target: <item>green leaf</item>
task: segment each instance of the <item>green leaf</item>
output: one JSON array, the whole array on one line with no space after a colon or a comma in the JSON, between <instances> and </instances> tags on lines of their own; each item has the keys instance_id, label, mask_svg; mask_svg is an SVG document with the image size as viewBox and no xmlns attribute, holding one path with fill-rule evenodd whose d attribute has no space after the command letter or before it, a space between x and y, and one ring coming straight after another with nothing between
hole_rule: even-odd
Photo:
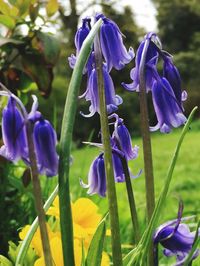
<instances>
[{"instance_id":1,"label":"green leaf","mask_svg":"<svg viewBox=\"0 0 200 266\"><path fill-rule=\"evenodd\" d=\"M86 266L85 257L84 243L84 239L82 242L82 255L81 266Z\"/></svg>"},{"instance_id":2,"label":"green leaf","mask_svg":"<svg viewBox=\"0 0 200 266\"><path fill-rule=\"evenodd\" d=\"M183 265L184 266L190 265L189 264L191 261L194 254L197 250L200 243L199 230L200 225L200 221L199 220L197 227L195 235L194 242L192 246L192 248Z\"/></svg>"},{"instance_id":3,"label":"green leaf","mask_svg":"<svg viewBox=\"0 0 200 266\"><path fill-rule=\"evenodd\" d=\"M55 14L57 11L59 7L59 5L57 0L49 0L47 5L46 8L47 14L49 17Z\"/></svg>"},{"instance_id":4,"label":"green leaf","mask_svg":"<svg viewBox=\"0 0 200 266\"><path fill-rule=\"evenodd\" d=\"M134 261L137 256L138 255L139 255L137 251L138 250L138 246L137 248L135 248L128 253L123 259L123 265L126 266L130 265L132 262L133 261Z\"/></svg>"},{"instance_id":5,"label":"green leaf","mask_svg":"<svg viewBox=\"0 0 200 266\"><path fill-rule=\"evenodd\" d=\"M168 171L163 188L163 189L160 194L158 201L155 208L151 219L146 230L145 231L135 251L132 256L129 257L129 264L124 264L127 265L134 265L133 261L137 263L141 263L140 266L144 262L148 252L148 248L152 240L153 231L155 230L157 223L162 211L167 195L169 188L173 175L174 170L178 157L182 143L187 132L189 131L192 120L197 109L197 107L195 107L190 114L188 120L183 129L178 142L170 165Z\"/></svg>"},{"instance_id":6,"label":"green leaf","mask_svg":"<svg viewBox=\"0 0 200 266\"><path fill-rule=\"evenodd\" d=\"M15 20L11 17L7 15L0 14L0 24L4 25L5 26L10 29L13 29L15 26Z\"/></svg>"},{"instance_id":7,"label":"green leaf","mask_svg":"<svg viewBox=\"0 0 200 266\"><path fill-rule=\"evenodd\" d=\"M75 65L68 89L68 92L65 104L62 125L60 141L59 174L59 189L60 211L60 221L62 238L63 256L64 264L74 265L73 242L73 236L71 228L72 224L71 207L69 188L69 173L71 150L72 138L72 134L74 126L74 122L77 108L77 100L81 83L82 77L82 73L90 53L92 49L94 38L98 31L102 23L100 18L94 25L88 35L84 41L80 52Z\"/></svg>"},{"instance_id":8,"label":"green leaf","mask_svg":"<svg viewBox=\"0 0 200 266\"><path fill-rule=\"evenodd\" d=\"M33 23L35 21L38 15L39 9L39 3L33 4L32 2L31 5L29 7L29 14L32 21Z\"/></svg>"},{"instance_id":9,"label":"green leaf","mask_svg":"<svg viewBox=\"0 0 200 266\"><path fill-rule=\"evenodd\" d=\"M0 265L5 266L13 266L12 262L2 255L0 255Z\"/></svg>"},{"instance_id":10,"label":"green leaf","mask_svg":"<svg viewBox=\"0 0 200 266\"><path fill-rule=\"evenodd\" d=\"M100 266L102 257L103 247L105 237L106 229L106 224L105 217L98 226L96 231L92 239L91 243L89 247L87 256L86 261L86 265L89 266Z\"/></svg>"},{"instance_id":11,"label":"green leaf","mask_svg":"<svg viewBox=\"0 0 200 266\"><path fill-rule=\"evenodd\" d=\"M40 55L37 55L31 54L29 55L23 55L22 59L22 63L24 68L24 72L29 75L36 84L37 84L38 88L41 92L42 96L47 97L48 97L51 91L53 76L53 72L52 67L47 64Z\"/></svg>"},{"instance_id":12,"label":"green leaf","mask_svg":"<svg viewBox=\"0 0 200 266\"><path fill-rule=\"evenodd\" d=\"M1 0L0 1L0 12L5 15L10 15L10 7L5 1Z\"/></svg>"},{"instance_id":13,"label":"green leaf","mask_svg":"<svg viewBox=\"0 0 200 266\"><path fill-rule=\"evenodd\" d=\"M38 227L38 217L36 217L31 226L26 236L23 241L22 241L19 249L17 254L16 263L15 265L23 265L24 261L27 256L27 253L29 249L30 244L35 233ZM45 213L49 209L58 193L58 186L56 186L54 190L46 202L45 201L44 207ZM29 252L33 253L30 251L29 251ZM31 265L30 263L29 265Z\"/></svg>"},{"instance_id":14,"label":"green leaf","mask_svg":"<svg viewBox=\"0 0 200 266\"><path fill-rule=\"evenodd\" d=\"M47 33L39 32L37 32L36 37L33 42L33 47L35 48L43 55L46 62L53 65L55 64L58 58L60 51L60 43L56 38L51 35Z\"/></svg>"},{"instance_id":15,"label":"green leaf","mask_svg":"<svg viewBox=\"0 0 200 266\"><path fill-rule=\"evenodd\" d=\"M9 244L9 248L8 255L10 259L14 262L16 261L17 255L17 247L15 243L11 241L9 241L8 244Z\"/></svg>"},{"instance_id":16,"label":"green leaf","mask_svg":"<svg viewBox=\"0 0 200 266\"><path fill-rule=\"evenodd\" d=\"M14 39L10 38L0 37L0 46L2 46L6 44L11 44L20 45L24 43L24 42Z\"/></svg>"},{"instance_id":17,"label":"green leaf","mask_svg":"<svg viewBox=\"0 0 200 266\"><path fill-rule=\"evenodd\" d=\"M16 6L19 10L19 17L23 15L23 16L27 14L28 14L30 3L31 5L31 0L17 0L15 6L16 4Z\"/></svg>"}]
</instances>

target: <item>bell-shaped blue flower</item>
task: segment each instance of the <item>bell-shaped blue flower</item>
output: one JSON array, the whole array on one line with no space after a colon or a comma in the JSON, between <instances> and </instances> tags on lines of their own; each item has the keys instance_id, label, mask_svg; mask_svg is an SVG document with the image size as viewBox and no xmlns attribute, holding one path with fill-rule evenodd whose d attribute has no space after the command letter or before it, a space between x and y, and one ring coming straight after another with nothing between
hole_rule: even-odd
<instances>
[{"instance_id":1,"label":"bell-shaped blue flower","mask_svg":"<svg viewBox=\"0 0 200 266\"><path fill-rule=\"evenodd\" d=\"M120 154L118 150L113 150L112 154L113 166L115 182L122 183L120 182L125 182L125 176L124 169L122 163L122 156L124 156L124 153Z\"/></svg>"},{"instance_id":2,"label":"bell-shaped blue flower","mask_svg":"<svg viewBox=\"0 0 200 266\"><path fill-rule=\"evenodd\" d=\"M136 146L132 147L131 138L130 134L127 128L124 124L123 119L119 118L120 117L116 114L114 114L109 117L110 119L115 118L116 120L114 124L114 129L112 137L112 139L114 139L118 148L123 152L126 158L126 160L131 160L137 158L138 154L139 147L135 145Z\"/></svg>"},{"instance_id":3,"label":"bell-shaped blue flower","mask_svg":"<svg viewBox=\"0 0 200 266\"><path fill-rule=\"evenodd\" d=\"M127 51L123 43L122 37L122 33L121 33L119 28L116 23L111 20L107 18L102 14L99 14L95 16L97 21L100 17L103 21L103 23L100 29L100 42L102 50L103 55L105 59L107 66L107 70L109 73L112 68L113 67L118 70L124 68L125 64L128 64L134 57L134 52L132 48L131 47L127 53Z\"/></svg>"},{"instance_id":4,"label":"bell-shaped blue flower","mask_svg":"<svg viewBox=\"0 0 200 266\"><path fill-rule=\"evenodd\" d=\"M83 116L87 117L89 117L93 116L97 111L99 114L99 101L98 92L97 75L95 67L91 72L87 85L87 88L85 93L81 96L79 97L85 97L86 100L91 102L91 104L89 108L90 114L87 115L83 114ZM103 74L105 93L106 103L107 109L107 113L110 114L114 112L118 109L118 104L119 106L122 102L121 96L115 95L115 91L114 86L112 79L106 69L104 64L103 70Z\"/></svg>"},{"instance_id":5,"label":"bell-shaped blue flower","mask_svg":"<svg viewBox=\"0 0 200 266\"><path fill-rule=\"evenodd\" d=\"M107 196L106 195L106 177L105 170L104 157L104 153L102 153L97 157L95 158L90 167L89 173L88 176L88 184L84 184L82 180L80 180L80 183L83 188L88 188L87 192L89 195L98 194L103 197ZM122 162L122 160L126 160L125 156L123 152L117 149L116 143L115 140L111 139L113 168L115 182L120 182L120 183L125 181L125 174ZM141 175L141 171L135 176L131 173L129 169L129 174L131 178L136 178ZM98 147L102 147L102 144L93 143L89 143Z\"/></svg>"},{"instance_id":6,"label":"bell-shaped blue flower","mask_svg":"<svg viewBox=\"0 0 200 266\"><path fill-rule=\"evenodd\" d=\"M86 17L82 21L82 25L77 31L75 37L75 42L76 50L77 48L76 54L78 54L80 50L83 43L83 42L89 33L91 28L90 21L91 23L91 19Z\"/></svg>"},{"instance_id":7,"label":"bell-shaped blue flower","mask_svg":"<svg viewBox=\"0 0 200 266\"><path fill-rule=\"evenodd\" d=\"M20 159L27 159L28 157L27 139L26 136L25 124L24 119L18 108L17 108L15 99L11 96L10 95L7 106L3 109L2 120L2 135L4 144L0 149L0 155L14 162Z\"/></svg>"},{"instance_id":8,"label":"bell-shaped blue flower","mask_svg":"<svg viewBox=\"0 0 200 266\"><path fill-rule=\"evenodd\" d=\"M146 55L145 62L154 66L157 64L159 54L158 52L158 48L155 43L159 43L160 46L160 44L159 40L156 34L152 32L151 32L146 35L144 39L141 43L136 53L135 63L135 67L131 70L130 75L130 76L133 81L132 83L128 84L122 82L122 86L126 89L130 91L139 91L139 74L141 62L141 60L143 52L145 46L148 45L147 53ZM146 68L146 88L147 92L151 90L154 79L150 68Z\"/></svg>"},{"instance_id":9,"label":"bell-shaped blue flower","mask_svg":"<svg viewBox=\"0 0 200 266\"><path fill-rule=\"evenodd\" d=\"M163 57L164 61L163 68L163 76L167 79L171 86L174 92L176 98L180 106L182 106L182 101L184 101L187 99L187 95L186 91L182 91L181 86L181 79L180 74L178 70L174 64L173 65L172 59L170 56L164 55Z\"/></svg>"},{"instance_id":10,"label":"bell-shaped blue flower","mask_svg":"<svg viewBox=\"0 0 200 266\"><path fill-rule=\"evenodd\" d=\"M58 169L58 156L56 152L56 145L57 139L56 134L53 128L49 122L41 117L35 124L34 127L33 131L34 143L36 151L37 162L38 166L38 170L40 174L44 174L49 177L57 175Z\"/></svg>"},{"instance_id":11,"label":"bell-shaped blue flower","mask_svg":"<svg viewBox=\"0 0 200 266\"><path fill-rule=\"evenodd\" d=\"M170 132L172 127L178 127L186 122L187 118L184 115L182 109L177 100L173 90L170 84L167 79L163 77L164 78L159 78L154 81L152 89L152 95L154 108L157 118L158 122L156 126L150 128L151 131L155 131L159 129L163 133L168 133Z\"/></svg>"},{"instance_id":12,"label":"bell-shaped blue flower","mask_svg":"<svg viewBox=\"0 0 200 266\"><path fill-rule=\"evenodd\" d=\"M179 213L178 217L176 220L170 221L160 226L155 232L153 238L154 244L156 248L154 249L157 251L156 249L159 243L165 248L163 254L168 257L172 256L176 256L177 263L174 265L179 266L183 265L186 258L190 252L192 248L194 242L195 236L195 232L190 232L190 230L187 224L181 223L181 219L182 209ZM199 255L200 251L198 248L194 253L192 259L191 257L191 261L193 260ZM199 234L200 236L200 231Z\"/></svg>"},{"instance_id":13,"label":"bell-shaped blue flower","mask_svg":"<svg viewBox=\"0 0 200 266\"><path fill-rule=\"evenodd\" d=\"M82 20L82 26L79 28L78 29L75 36L76 56L73 54L72 53L70 57L68 57L68 61L71 68L73 69L75 65L77 57L79 53L83 43L90 31L91 27L90 23L91 21L91 19L87 17ZM92 55L90 55L90 56L87 63L86 67L83 72L84 75L87 71L91 72L93 62Z\"/></svg>"},{"instance_id":14,"label":"bell-shaped blue flower","mask_svg":"<svg viewBox=\"0 0 200 266\"><path fill-rule=\"evenodd\" d=\"M81 186L85 188L89 188L87 192L89 195L98 194L103 197L107 196L106 195L106 179L105 170L103 153L102 153L97 157L95 158L90 167L89 173L88 176L88 183L87 185L85 184L81 181Z\"/></svg>"}]
</instances>

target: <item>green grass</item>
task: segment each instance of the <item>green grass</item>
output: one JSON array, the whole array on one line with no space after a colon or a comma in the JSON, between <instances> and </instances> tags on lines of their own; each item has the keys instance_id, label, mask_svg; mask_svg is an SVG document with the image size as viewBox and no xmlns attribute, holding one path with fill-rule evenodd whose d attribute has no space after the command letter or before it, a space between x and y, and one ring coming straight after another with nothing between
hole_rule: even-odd
<instances>
[{"instance_id":1,"label":"green grass","mask_svg":"<svg viewBox=\"0 0 200 266\"><path fill-rule=\"evenodd\" d=\"M200 198L199 194L200 188L200 161L199 157L200 153L200 143L199 139L200 135L200 129L195 123L187 134L183 143L170 187L170 189L166 203L161 215L160 224L172 219L175 219L177 215L179 199L182 199L184 203L184 209L183 216L199 215L200 211ZM73 202L80 197L90 197L99 207L102 214L106 213L108 209L106 198L102 198L97 195L89 196L87 194L87 189L83 189L80 185L79 181L80 177L86 184L90 165L94 159L100 152L98 148L91 146L87 146L81 149L76 149L72 150L73 162L70 172L71 193ZM164 182L171 159L180 135L181 130L178 129L169 134L153 133L152 136L152 142L153 158L155 182L155 189L156 199L158 199L159 194L163 186ZM124 246L131 244L133 238L131 221L128 202L126 192L126 188L124 183L116 183L118 201L122 242ZM144 230L146 217L145 214L145 195L144 172L140 177L132 180L132 184L134 191L141 229ZM131 171L135 176L143 167L143 160L142 143L140 138L134 138L132 141L133 145L137 145L140 147L139 156L136 160L130 162L129 165ZM160 265L173 265L172 261L168 262L164 260ZM195 265L200 265L200 261L193 263ZM190 223L196 223L193 219Z\"/></svg>"},{"instance_id":2,"label":"green grass","mask_svg":"<svg viewBox=\"0 0 200 266\"><path fill-rule=\"evenodd\" d=\"M162 213L160 223L176 218L177 214L179 199L182 199L184 203L184 211L183 216L187 216L200 213L200 199L199 195L200 183L200 163L199 159L200 151L200 143L199 139L200 135L199 131L192 128L186 135L174 173L165 207ZM157 199L164 183L167 171L180 134L180 130L174 130L171 134L163 135L165 134L156 133L152 134L152 143L155 183L155 192ZM82 189L79 184L79 178L83 179L84 182L87 183L87 177L89 168L92 161L100 152L96 147L86 147L78 150L74 150L72 153L74 160L70 173L70 177L72 196L73 200L74 200L80 197L88 197L86 189ZM132 229L126 192L125 184L123 183L116 184L120 219L120 226L123 244L127 244L132 242ZM144 229L145 221L145 197L144 174L142 174L139 178L132 180L141 227ZM133 145L139 145L140 149L139 156L136 160L130 162L129 166L133 175L137 174L140 169L143 169L143 159L141 139L137 138L133 140ZM89 197L98 204L102 213L104 213L108 210L106 198L100 198L97 194Z\"/></svg>"}]
</instances>

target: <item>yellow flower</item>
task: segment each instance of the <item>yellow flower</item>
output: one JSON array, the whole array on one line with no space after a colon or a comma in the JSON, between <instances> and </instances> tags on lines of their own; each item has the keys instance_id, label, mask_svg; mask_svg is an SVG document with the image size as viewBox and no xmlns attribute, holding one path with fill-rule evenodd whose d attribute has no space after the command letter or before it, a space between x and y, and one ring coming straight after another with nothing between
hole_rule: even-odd
<instances>
[{"instance_id":1,"label":"yellow flower","mask_svg":"<svg viewBox=\"0 0 200 266\"><path fill-rule=\"evenodd\" d=\"M50 245L52 254L52 258L55 266L62 266L64 265L63 261L62 246L61 241L61 237L59 236L55 236L57 237L53 237L50 241ZM76 266L80 266L81 265L82 253L82 248L80 242L81 241L76 240L74 241L75 259L75 264ZM44 256L43 258L43 256L36 260L34 266L45 266Z\"/></svg>"},{"instance_id":2,"label":"yellow flower","mask_svg":"<svg viewBox=\"0 0 200 266\"><path fill-rule=\"evenodd\" d=\"M109 266L110 264L110 260L108 255L105 251L104 253L103 251L102 256L101 266Z\"/></svg>"},{"instance_id":3,"label":"yellow flower","mask_svg":"<svg viewBox=\"0 0 200 266\"><path fill-rule=\"evenodd\" d=\"M102 217L98 212L98 207L90 200L86 198L79 198L76 202L71 204L72 208L73 223L74 233L74 243L75 265L80 266L82 258L82 245L84 245L85 254L87 254L88 248L92 238ZM63 258L62 249L61 236L60 231L56 231L60 227L54 228L54 233L47 223L47 227L52 255L52 257L55 266L63 266ZM39 229L38 228L31 242L31 247L35 249L36 253L39 257L35 262L34 266L45 266L44 256L43 255L42 246ZM60 198L56 197L53 203L52 208L51 206L46 214L53 216L57 219L59 219L59 199ZM108 266L110 261L108 255L103 251L102 257L102 261L101 266ZM27 225L22 230L19 235L20 235L20 239L24 239L30 227L31 226ZM107 230L107 235L109 235L111 231Z\"/></svg>"},{"instance_id":4,"label":"yellow flower","mask_svg":"<svg viewBox=\"0 0 200 266\"><path fill-rule=\"evenodd\" d=\"M81 198L76 201L76 202L71 204L72 208L73 223L74 233L74 237L80 239L84 239L87 244L89 244L90 240L96 229L102 217L98 212L98 207L90 200L86 198ZM59 200L57 196L53 203L53 206L49 208L48 212L47 213L48 215L55 216L58 220L59 218Z\"/></svg>"},{"instance_id":5,"label":"yellow flower","mask_svg":"<svg viewBox=\"0 0 200 266\"><path fill-rule=\"evenodd\" d=\"M43 252L42 248L42 244L40 235L40 231L39 228L38 228L35 233L31 242L30 246L35 250L37 255L40 256L42 256ZM30 228L30 225L26 225L19 234L20 239L23 240L28 232ZM56 234L53 232L52 231L49 225L48 224L47 222L46 224L49 237L49 239L52 239Z\"/></svg>"}]
</instances>

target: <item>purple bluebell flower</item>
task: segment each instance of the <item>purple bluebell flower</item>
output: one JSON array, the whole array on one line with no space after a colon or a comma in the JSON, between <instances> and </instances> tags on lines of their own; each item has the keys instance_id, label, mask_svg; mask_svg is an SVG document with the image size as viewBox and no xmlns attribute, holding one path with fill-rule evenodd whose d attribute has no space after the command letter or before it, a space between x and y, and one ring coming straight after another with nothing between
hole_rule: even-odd
<instances>
[{"instance_id":1,"label":"purple bluebell flower","mask_svg":"<svg viewBox=\"0 0 200 266\"><path fill-rule=\"evenodd\" d=\"M76 53L77 55L80 51L81 47L83 43L83 42L89 33L91 28L90 21L91 23L91 19L87 17L82 20L82 25L77 31L75 37L75 44L77 51L76 49Z\"/></svg>"},{"instance_id":2,"label":"purple bluebell flower","mask_svg":"<svg viewBox=\"0 0 200 266\"><path fill-rule=\"evenodd\" d=\"M27 142L25 127L25 121L22 115L18 109L16 105L16 101L15 100L11 95L8 100L8 102L7 106L3 109L2 120L2 135L4 144L0 149L0 155L10 160L15 162L19 160L20 159L24 159L28 157L28 153Z\"/></svg>"},{"instance_id":3,"label":"purple bluebell flower","mask_svg":"<svg viewBox=\"0 0 200 266\"><path fill-rule=\"evenodd\" d=\"M95 16L97 21L100 17L103 21L103 23L100 29L100 42L102 50L103 55L105 59L107 66L107 70L109 73L112 68L113 67L118 70L122 69L125 65L129 63L134 57L134 52L132 48L131 47L127 53L127 51L123 43L122 36L122 34L119 28L116 23L111 20L107 18L102 14L99 14Z\"/></svg>"},{"instance_id":4,"label":"purple bluebell flower","mask_svg":"<svg viewBox=\"0 0 200 266\"><path fill-rule=\"evenodd\" d=\"M88 188L87 192L89 195L98 194L103 197L107 196L106 195L106 176L105 172L104 155L102 152L98 157L95 158L90 167L89 173L88 176L88 184L84 184L82 180L80 180L80 183L83 188ZM119 150L118 150L114 147L112 150L113 169L115 182L120 182L120 183L125 181L125 176L124 169L122 163L122 159L126 160L123 153ZM130 173L131 178L136 178L141 174L141 170L138 175L135 176Z\"/></svg>"},{"instance_id":5,"label":"purple bluebell flower","mask_svg":"<svg viewBox=\"0 0 200 266\"><path fill-rule=\"evenodd\" d=\"M168 55L163 54L164 63L163 66L163 76L167 79L171 86L174 92L176 98L180 106L182 106L182 101L184 101L187 99L187 95L186 91L182 91L181 86L181 79L180 74L178 70L174 64L173 65L172 57L171 57Z\"/></svg>"},{"instance_id":6,"label":"purple bluebell flower","mask_svg":"<svg viewBox=\"0 0 200 266\"><path fill-rule=\"evenodd\" d=\"M97 75L95 67L91 72L87 85L87 88L85 93L81 96L79 97L85 97L86 101L90 101L91 103L90 107L89 108L90 113L87 115L83 114L83 116L87 117L91 117L92 116L97 112L99 113L99 99L98 94ZM107 109L107 113L110 114L114 112L118 109L118 104L119 106L122 102L122 98L120 96L116 95L115 96L115 92L114 85L112 79L106 69L105 64L103 67L103 74L105 90L105 94Z\"/></svg>"},{"instance_id":7,"label":"purple bluebell flower","mask_svg":"<svg viewBox=\"0 0 200 266\"><path fill-rule=\"evenodd\" d=\"M116 120L114 124L114 129L112 137L112 139L114 139L116 143L116 145L124 154L126 158L126 160L131 160L137 158L138 154L139 147L136 145L133 147L132 148L131 138L130 134L127 128L124 124L123 119L119 118L120 117L116 114L114 114L110 116L109 119L115 118Z\"/></svg>"},{"instance_id":8,"label":"purple bluebell flower","mask_svg":"<svg viewBox=\"0 0 200 266\"><path fill-rule=\"evenodd\" d=\"M0 91L0 95L3 95L9 97L8 103L6 107L4 108L2 118L2 132L4 144L0 150L0 154L10 160L15 162L21 159L27 164L30 164L28 149L27 138L26 125L31 122L33 130L33 138L35 146L36 156L39 174L45 174L48 176L53 176L57 174L58 168L58 156L56 152L56 134L50 123L46 120L43 119L41 113L37 111L38 107L38 101L36 96L33 96L33 103L32 108L30 113L28 114L22 102L16 96L12 94L8 91ZM20 109L17 108L16 101L20 108Z\"/></svg>"},{"instance_id":9,"label":"purple bluebell flower","mask_svg":"<svg viewBox=\"0 0 200 266\"><path fill-rule=\"evenodd\" d=\"M176 256L176 262L175 266L180 266L184 264L184 262L191 250L194 242L196 232L190 232L190 230L187 224L181 223L181 220L182 210L180 207L179 210L178 216L176 220L170 221L160 226L155 232L153 238L154 243L155 247L155 251L157 252L157 247L159 243L165 248L163 254L168 257L172 256ZM191 260L193 260L199 255L200 251L198 248L194 253L193 256ZM198 234L200 235L200 231Z\"/></svg>"},{"instance_id":10,"label":"purple bluebell flower","mask_svg":"<svg viewBox=\"0 0 200 266\"><path fill-rule=\"evenodd\" d=\"M186 122L187 118L184 115L182 109L177 100L173 90L170 84L166 78L162 77L155 80L153 84L152 91L152 95L154 108L157 118L158 122L156 126L150 128L151 131L155 131L159 129L163 133L168 133L170 132L172 127L178 127Z\"/></svg>"},{"instance_id":11,"label":"purple bluebell flower","mask_svg":"<svg viewBox=\"0 0 200 266\"><path fill-rule=\"evenodd\" d=\"M115 182L122 183L120 182L125 182L125 175L123 166L122 162L122 158L123 159L127 160L126 159L121 157L124 157L124 154L119 152L119 150L113 150L112 152L112 156L113 166ZM133 178L135 177L133 176L132 176Z\"/></svg>"},{"instance_id":12,"label":"purple bluebell flower","mask_svg":"<svg viewBox=\"0 0 200 266\"><path fill-rule=\"evenodd\" d=\"M38 168L40 174L44 174L49 177L54 176L57 174L58 170L58 156L56 152L56 145L57 139L55 131L49 122L41 117L34 125L33 133L34 141L36 152Z\"/></svg>"},{"instance_id":13,"label":"purple bluebell flower","mask_svg":"<svg viewBox=\"0 0 200 266\"><path fill-rule=\"evenodd\" d=\"M73 54L72 53L70 57L68 57L68 61L71 68L73 69L75 65L77 57L79 53L83 43L90 31L91 27L90 23L91 21L91 19L87 17L83 19L82 20L82 26L79 28L78 29L75 36L76 56ZM92 69L93 61L92 55L90 55L90 56L87 63L86 67L83 72L84 75L88 70L90 74Z\"/></svg>"},{"instance_id":14,"label":"purple bluebell flower","mask_svg":"<svg viewBox=\"0 0 200 266\"><path fill-rule=\"evenodd\" d=\"M85 188L88 188L88 192L87 192L89 195L98 194L103 197L107 196L106 195L106 179L105 170L103 153L102 153L97 157L95 158L90 167L89 173L88 176L88 183L87 185L85 184L81 181L81 186Z\"/></svg>"},{"instance_id":15,"label":"purple bluebell flower","mask_svg":"<svg viewBox=\"0 0 200 266\"><path fill-rule=\"evenodd\" d=\"M159 53L158 52L158 48L156 44L154 43L159 43L157 44L161 45L159 40L156 34L152 32L151 32L146 35L144 39L141 43L136 53L135 63L135 67L131 70L130 75L130 76L133 81L131 84L127 84L123 82L122 85L124 88L130 91L139 91L139 75L141 60L144 48L147 44L148 47L146 56L145 61L146 64L150 64L154 66L157 64L158 60ZM151 90L154 79L152 75L152 71L149 67L147 70L146 68L146 88L147 92Z\"/></svg>"}]
</instances>

